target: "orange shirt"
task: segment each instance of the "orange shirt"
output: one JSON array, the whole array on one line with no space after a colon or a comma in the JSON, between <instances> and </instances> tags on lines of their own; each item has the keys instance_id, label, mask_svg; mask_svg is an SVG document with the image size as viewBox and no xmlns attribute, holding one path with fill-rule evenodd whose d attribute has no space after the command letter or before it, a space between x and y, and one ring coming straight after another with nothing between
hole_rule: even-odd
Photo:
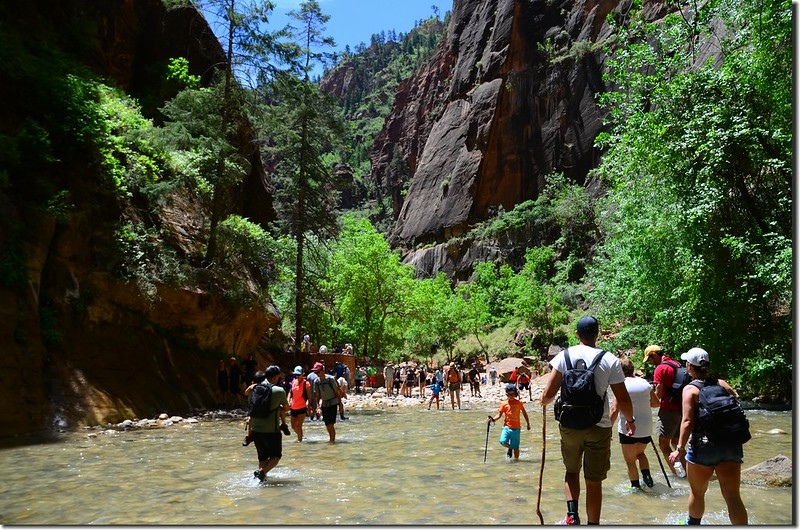
<instances>
[{"instance_id":1,"label":"orange shirt","mask_svg":"<svg viewBox=\"0 0 800 530\"><path fill-rule=\"evenodd\" d=\"M310 384L304 377L302 380L302 387L300 379L296 378L292 381L292 385L290 395L290 407L293 411L307 408L306 398L304 396L304 386L306 390L305 395L310 397Z\"/></svg>"},{"instance_id":2,"label":"orange shirt","mask_svg":"<svg viewBox=\"0 0 800 530\"><path fill-rule=\"evenodd\" d=\"M503 401L500 406L499 411L504 414L504 426L514 429L518 429L521 428L521 421L520 416L524 406L522 402L516 398L510 398L510 399Z\"/></svg>"}]
</instances>

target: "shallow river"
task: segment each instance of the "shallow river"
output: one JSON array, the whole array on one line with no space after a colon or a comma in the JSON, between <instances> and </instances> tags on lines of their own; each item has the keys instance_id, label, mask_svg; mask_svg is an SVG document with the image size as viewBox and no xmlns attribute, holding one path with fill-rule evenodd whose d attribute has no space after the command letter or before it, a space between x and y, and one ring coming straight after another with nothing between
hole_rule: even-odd
<instances>
[{"instance_id":1,"label":"shallow river","mask_svg":"<svg viewBox=\"0 0 800 530\"><path fill-rule=\"evenodd\" d=\"M293 437L284 437L284 457L263 486L252 475L257 460L254 446L242 447L243 422L228 420L88 437L86 433L66 434L59 442L0 449L0 525L96 524L101 525L188 525L459 524L539 524L536 509L541 456L542 413L527 403L533 424L531 432L523 431L521 460L510 463L498 441L501 426L491 427L485 465L486 415L496 409L476 405L470 410L427 411L424 407L351 413L349 420L337 423L337 445L330 446L322 423L306 421L306 440L298 444ZM619 446L614 443L610 476L604 483L603 524L661 525L678 523L686 518L688 482L670 477L673 488L667 487L652 448L648 453L656 487L643 492L630 492ZM781 453L792 459L792 413L748 411L754 437L745 447L745 468ZM548 409L545 444L546 451L541 508L546 525L556 524L564 517L565 507L557 425ZM767 488L743 485L743 496L752 525L793 525L792 488ZM716 482L711 481L703 524L729 524ZM764 431L780 427L789 434L769 435ZM581 517L586 517L581 498Z\"/></svg>"}]
</instances>

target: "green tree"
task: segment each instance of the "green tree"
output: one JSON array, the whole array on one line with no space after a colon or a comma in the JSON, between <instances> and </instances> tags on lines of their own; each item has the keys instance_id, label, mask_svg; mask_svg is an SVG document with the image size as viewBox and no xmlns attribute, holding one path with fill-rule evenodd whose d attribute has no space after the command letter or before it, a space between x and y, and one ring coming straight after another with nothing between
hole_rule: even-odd
<instances>
[{"instance_id":1,"label":"green tree","mask_svg":"<svg viewBox=\"0 0 800 530\"><path fill-rule=\"evenodd\" d=\"M588 276L594 289L590 296L606 321L623 323L616 344L636 347L655 339L678 351L698 344L711 352L716 371L757 388L770 383L787 390L791 371L792 235L792 205L791 8L778 1L720 1L699 6L689 21L678 15L669 16L660 24L646 24L636 12L617 30L621 44L609 61L612 71L610 81L620 87L602 100L611 111L612 127L598 142L608 149L598 173L612 185L603 225L605 240ZM701 46L684 46L687 41L711 40L722 49L717 61L697 64Z\"/></svg>"},{"instance_id":2,"label":"green tree","mask_svg":"<svg viewBox=\"0 0 800 530\"><path fill-rule=\"evenodd\" d=\"M241 129L247 120L244 108L246 94L242 89L243 85L253 86L275 73L276 67L272 64L286 62L293 57L293 49L279 43L280 32L266 32L269 16L274 6L270 1L248 0L203 0L198 5L211 19L225 51L225 63L218 65L218 75L213 87L196 88L191 77L183 76L190 86L163 107L162 112L166 117L165 134L167 144L182 151L187 159L197 170L199 188L209 196L211 214L209 219L208 236L204 261L208 264L214 264L218 253L218 226L231 213L230 190L242 180L249 170L247 156L242 155L239 139ZM180 64L173 62L170 66L170 76L180 75Z\"/></svg>"},{"instance_id":3,"label":"green tree","mask_svg":"<svg viewBox=\"0 0 800 530\"><path fill-rule=\"evenodd\" d=\"M433 365L433 353L441 347L446 351L448 361L453 359L455 343L466 333L465 323L466 303L461 294L453 291L450 281L443 272L439 272L435 278L420 279L413 282L413 289L406 303L406 314L401 323L404 340L404 350L411 358L426 359Z\"/></svg>"},{"instance_id":4,"label":"green tree","mask_svg":"<svg viewBox=\"0 0 800 530\"><path fill-rule=\"evenodd\" d=\"M368 220L345 216L342 232L335 246L331 260L331 278L336 294L336 303L344 325L354 336L353 344L361 344L363 354L378 359L387 359L395 352L383 350L386 332L399 329L397 320L406 314L407 300L413 290L414 274L413 267L402 264L399 254L391 249L381 234L377 232Z\"/></svg>"},{"instance_id":5,"label":"green tree","mask_svg":"<svg viewBox=\"0 0 800 530\"><path fill-rule=\"evenodd\" d=\"M514 311L516 315L522 318L526 325L542 332L544 336L543 346L548 346L553 343L556 337L556 328L568 322L568 313L555 286L550 281L553 275L551 272L554 253L551 247L545 246L531 248L526 251L524 268L512 279L511 288L514 295Z\"/></svg>"},{"instance_id":6,"label":"green tree","mask_svg":"<svg viewBox=\"0 0 800 530\"><path fill-rule=\"evenodd\" d=\"M337 143L343 135L343 128L331 98L319 90L317 85L309 80L309 74L314 65L326 56L320 48L331 47L333 40L322 37L328 17L321 13L318 1L302 2L300 11L291 12L290 16L301 23L299 29L288 27L288 33L298 44L301 58L294 73L302 76L280 74L272 85L273 93L279 102L271 108L265 131L268 131L273 153L277 156L276 178L279 213L296 242L295 301L295 337L302 336L304 323L305 281L305 252L309 234L313 234L322 242L334 237L338 229L335 212L338 198L332 173L332 159L326 155L335 151ZM295 340L295 354L299 353L300 342Z\"/></svg>"}]
</instances>

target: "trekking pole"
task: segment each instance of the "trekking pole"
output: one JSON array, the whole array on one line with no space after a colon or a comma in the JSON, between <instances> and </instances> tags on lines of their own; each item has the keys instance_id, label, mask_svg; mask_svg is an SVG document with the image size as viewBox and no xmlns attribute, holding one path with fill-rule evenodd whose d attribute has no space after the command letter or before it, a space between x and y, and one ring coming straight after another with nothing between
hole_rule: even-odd
<instances>
[{"instance_id":1,"label":"trekking pole","mask_svg":"<svg viewBox=\"0 0 800 530\"><path fill-rule=\"evenodd\" d=\"M490 418L487 422L486 442L484 456L484 463L486 463L487 459L488 448L489 434L490 427L492 422L491 421L491 415Z\"/></svg>"},{"instance_id":2,"label":"trekking pole","mask_svg":"<svg viewBox=\"0 0 800 530\"><path fill-rule=\"evenodd\" d=\"M654 442L651 437L651 444L655 452L661 469L668 486L672 489L672 487L665 471L665 469L661 460L659 452Z\"/></svg>"},{"instance_id":3,"label":"trekking pole","mask_svg":"<svg viewBox=\"0 0 800 530\"><path fill-rule=\"evenodd\" d=\"M543 516L540 509L543 475L545 463L546 445L546 407L544 404L542 407L542 450L540 471L538 489L536 512L542 526L544 525Z\"/></svg>"}]
</instances>

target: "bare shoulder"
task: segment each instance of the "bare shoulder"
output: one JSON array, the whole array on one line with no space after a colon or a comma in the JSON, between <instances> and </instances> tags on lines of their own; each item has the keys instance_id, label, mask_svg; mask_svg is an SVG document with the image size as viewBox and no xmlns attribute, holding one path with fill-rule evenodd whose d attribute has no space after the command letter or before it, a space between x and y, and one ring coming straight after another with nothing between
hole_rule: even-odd
<instances>
[{"instance_id":1,"label":"bare shoulder","mask_svg":"<svg viewBox=\"0 0 800 530\"><path fill-rule=\"evenodd\" d=\"M718 379L718 381L719 385L726 389L730 394L734 396L738 399L738 394L730 385L728 382L722 379Z\"/></svg>"}]
</instances>

